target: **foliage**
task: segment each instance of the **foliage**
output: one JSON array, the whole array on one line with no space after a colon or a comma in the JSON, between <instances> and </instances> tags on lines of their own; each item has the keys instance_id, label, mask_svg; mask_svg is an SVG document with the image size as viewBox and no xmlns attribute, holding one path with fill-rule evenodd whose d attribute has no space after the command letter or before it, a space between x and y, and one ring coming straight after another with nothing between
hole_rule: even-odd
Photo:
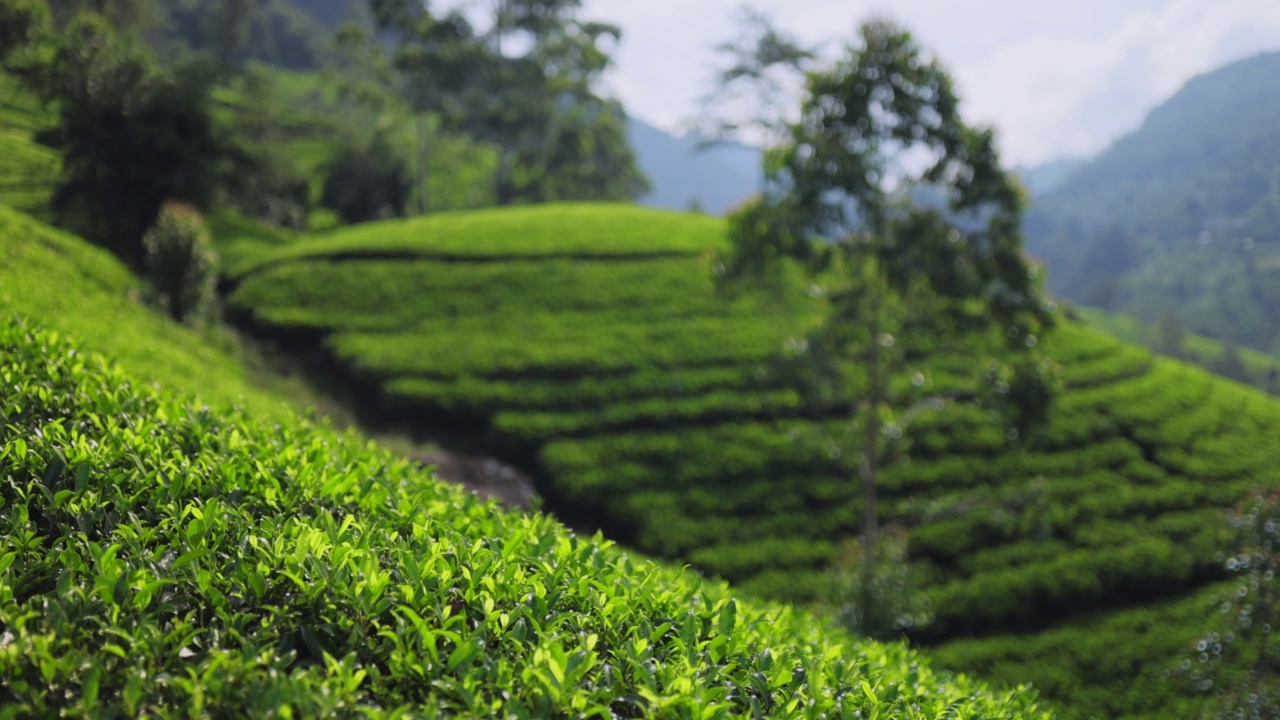
<instances>
[{"instance_id":1,"label":"foliage","mask_svg":"<svg viewBox=\"0 0 1280 720\"><path fill-rule=\"evenodd\" d=\"M697 121L697 131L705 145L734 141L764 141L771 145L782 144L787 136L788 102L807 71L816 70L818 55L815 48L805 46L776 27L768 16L748 4L739 9L738 23L741 39L716 45L716 51L727 58L728 65L719 69L713 89L702 98L702 112Z\"/></svg>"},{"instance_id":2,"label":"foliage","mask_svg":"<svg viewBox=\"0 0 1280 720\"><path fill-rule=\"evenodd\" d=\"M93 14L110 24L111 27L120 32L138 36L156 23L162 11L158 0L49 0L49 7L56 26L60 29L64 29L82 15Z\"/></svg>"},{"instance_id":3,"label":"foliage","mask_svg":"<svg viewBox=\"0 0 1280 720\"><path fill-rule=\"evenodd\" d=\"M116 35L102 22L89 16L74 19L62 34L56 56L38 84L45 101L57 103L59 122L56 143L63 156L63 177L54 197L54 209L86 229L88 238L112 250L132 266L141 264L141 237L154 220L162 202L173 199L201 206L211 198L216 180L215 165L220 153L208 105L208 78L195 66L184 66L173 72L159 68L150 52L133 39Z\"/></svg>"},{"instance_id":4,"label":"foliage","mask_svg":"<svg viewBox=\"0 0 1280 720\"><path fill-rule=\"evenodd\" d=\"M412 183L404 157L395 151L384 137L376 137L370 142L363 145L347 140L326 169L322 203L337 212L345 223L356 223L405 216Z\"/></svg>"},{"instance_id":5,"label":"foliage","mask_svg":"<svg viewBox=\"0 0 1280 720\"><path fill-rule=\"evenodd\" d=\"M464 133L497 149L498 159L493 179L493 195L498 205L553 200L597 199L614 200L633 199L647 187L627 142L622 106L597 95L594 88L610 61L604 45L621 37L618 27L577 17L582 0L502 0L494 4L490 25L481 32L461 7L437 12L406 0L380 0L371 5L380 29L397 37L393 65L401 76L399 92L417 112L439 115L444 130Z\"/></svg>"},{"instance_id":6,"label":"foliage","mask_svg":"<svg viewBox=\"0 0 1280 720\"><path fill-rule=\"evenodd\" d=\"M268 71L260 66L249 66L239 73L240 102L227 152L230 167L226 169L222 184L230 204L246 216L280 227L298 230L306 229L310 203L310 182L290 153L283 147L289 130L276 97L272 79Z\"/></svg>"},{"instance_id":7,"label":"foliage","mask_svg":"<svg viewBox=\"0 0 1280 720\"><path fill-rule=\"evenodd\" d=\"M1255 492L1230 518L1235 544L1225 561L1226 569L1235 576L1229 590L1214 600L1220 611L1216 624L1196 641L1194 659L1184 663L1182 668L1203 692L1210 694L1209 717L1226 719L1280 719L1280 687L1277 683L1280 658L1272 638L1273 626L1277 623L1278 585L1277 574L1280 570L1280 494L1273 490Z\"/></svg>"},{"instance_id":8,"label":"foliage","mask_svg":"<svg viewBox=\"0 0 1280 720\"><path fill-rule=\"evenodd\" d=\"M521 717L732 717L1042 717L1026 691L991 693L961 678L938 677L901 646L840 645L801 612L737 601L686 573L631 560L599 539L578 538L542 515L512 516L435 482L406 462L372 451L356 438L296 422L263 426L236 412L215 412L140 389L117 371L48 334L8 322L0 327L0 374L10 390L0 402L0 470L7 479L0 533L0 618L7 631L0 669L13 711L26 714L161 715L178 706L194 713L313 715Z\"/></svg>"},{"instance_id":9,"label":"foliage","mask_svg":"<svg viewBox=\"0 0 1280 720\"><path fill-rule=\"evenodd\" d=\"M326 29L306 8L290 0L166 0L162 29L158 41L163 46L176 45L183 49L207 54L225 67L235 67L249 61L259 61L285 68L314 70L322 66L329 44Z\"/></svg>"},{"instance_id":10,"label":"foliage","mask_svg":"<svg viewBox=\"0 0 1280 720\"><path fill-rule=\"evenodd\" d=\"M311 189L309 179L297 166L290 155L269 145L254 145L249 149L242 148L231 153L232 167L224 184L231 204L244 215L278 227L299 230L306 229L309 213Z\"/></svg>"},{"instance_id":11,"label":"foliage","mask_svg":"<svg viewBox=\"0 0 1280 720\"><path fill-rule=\"evenodd\" d=\"M4 63L12 54L29 46L49 22L48 5L41 0L0 0L0 63Z\"/></svg>"},{"instance_id":12,"label":"foliage","mask_svg":"<svg viewBox=\"0 0 1280 720\"><path fill-rule=\"evenodd\" d=\"M200 213L190 206L170 201L161 207L155 223L143 238L144 257L143 262L147 278L157 295L158 302L168 315L176 321L189 323L206 317L216 303L217 259L210 246L210 238Z\"/></svg>"}]
</instances>

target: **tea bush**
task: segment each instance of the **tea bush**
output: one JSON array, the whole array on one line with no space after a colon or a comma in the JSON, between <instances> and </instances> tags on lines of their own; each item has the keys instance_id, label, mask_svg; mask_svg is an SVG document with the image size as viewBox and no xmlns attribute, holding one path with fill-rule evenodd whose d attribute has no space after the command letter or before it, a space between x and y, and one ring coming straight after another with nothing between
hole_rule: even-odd
<instances>
[{"instance_id":1,"label":"tea bush","mask_svg":"<svg viewBox=\"0 0 1280 720\"><path fill-rule=\"evenodd\" d=\"M202 217L197 210L185 204L170 202L162 206L154 225L142 238L144 266L147 278L156 294L158 302L168 315L180 322L191 322L208 315L216 301L216 270L217 258L210 246L210 238Z\"/></svg>"},{"instance_id":2,"label":"tea bush","mask_svg":"<svg viewBox=\"0 0 1280 720\"><path fill-rule=\"evenodd\" d=\"M143 388L94 355L81 355L67 341L17 322L0 323L0 582L0 679L7 711L16 716L132 716L601 717L1044 718L1027 691L991 692L967 680L936 675L902 646L844 642L801 611L737 600L691 574L632 559L603 540L578 537L545 516L507 514L347 435L294 421L260 425L238 411L213 411Z\"/></svg>"}]
</instances>

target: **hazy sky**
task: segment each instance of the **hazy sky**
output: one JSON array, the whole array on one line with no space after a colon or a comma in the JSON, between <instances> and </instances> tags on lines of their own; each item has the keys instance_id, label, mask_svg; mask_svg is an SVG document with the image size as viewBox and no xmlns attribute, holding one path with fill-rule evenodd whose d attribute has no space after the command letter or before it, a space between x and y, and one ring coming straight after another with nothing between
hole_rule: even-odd
<instances>
[{"instance_id":1,"label":"hazy sky","mask_svg":"<svg viewBox=\"0 0 1280 720\"><path fill-rule=\"evenodd\" d=\"M1092 153L1139 125L1146 111L1167 98L1192 76L1261 51L1280 50L1280 0L886 0L756 0L753 5L771 15L780 27L811 43L828 42L833 51L853 36L857 22L873 13L890 16L907 25L924 45L938 54L960 84L966 118L998 125L1006 160L1017 165ZM618 23L625 32L608 85L634 115L668 130L681 130L697 111L697 101L713 78L716 59L711 47L733 37L738 0L586 0L584 16Z\"/></svg>"}]
</instances>

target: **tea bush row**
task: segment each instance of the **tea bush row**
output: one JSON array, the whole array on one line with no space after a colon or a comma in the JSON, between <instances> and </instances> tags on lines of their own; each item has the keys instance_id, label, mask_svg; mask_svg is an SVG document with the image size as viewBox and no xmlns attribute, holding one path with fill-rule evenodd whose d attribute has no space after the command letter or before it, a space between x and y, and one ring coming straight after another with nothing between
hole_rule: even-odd
<instances>
[{"instance_id":1,"label":"tea bush row","mask_svg":"<svg viewBox=\"0 0 1280 720\"><path fill-rule=\"evenodd\" d=\"M1154 720L1171 717L1197 717L1202 713L1204 696L1196 693L1190 680L1176 671L1183 660L1187 660L1207 616L1216 610L1214 599L1228 587L1220 583L1206 586L1176 600L1125 608L1105 616L1091 614L1036 634L1005 634L969 639L959 639L931 649L932 660L946 667L961 668L1014 685L1029 677L1037 677L1036 687L1048 696L1077 698L1077 702L1060 704L1055 713L1064 720L1085 720L1096 717L1127 717L1142 720Z\"/></svg>"},{"instance_id":2,"label":"tea bush row","mask_svg":"<svg viewBox=\"0 0 1280 720\"><path fill-rule=\"evenodd\" d=\"M595 315L558 314L525 318L471 318L423 322L412 332L390 334L353 332L334 335L327 342L335 356L359 371L383 379L404 375L450 376L469 375L570 378L584 375L621 373L653 367L692 367L759 361L780 349L785 335L776 328L746 318L697 318L650 324L629 324L616 317L612 323Z\"/></svg>"},{"instance_id":3,"label":"tea bush row","mask_svg":"<svg viewBox=\"0 0 1280 720\"><path fill-rule=\"evenodd\" d=\"M507 379L465 375L442 379L408 376L398 377L385 383L384 392L389 401L406 407L421 406L462 413L492 413L498 410L575 410L656 397L680 398L702 393L725 391L753 394L770 385L762 367L733 364L722 366L660 368L649 367L618 375L585 376L562 379L515 378Z\"/></svg>"},{"instance_id":4,"label":"tea bush row","mask_svg":"<svg viewBox=\"0 0 1280 720\"><path fill-rule=\"evenodd\" d=\"M606 313L614 322L622 309L630 313L629 322L762 312L758 304L732 303L716 295L709 282L710 264L697 258L677 257L593 262L560 258L545 258L464 262L385 260L303 260L267 267L242 279L236 287L232 303L273 325L349 330L401 330L413 328L425 319L477 316L525 317L550 313Z\"/></svg>"},{"instance_id":5,"label":"tea bush row","mask_svg":"<svg viewBox=\"0 0 1280 720\"><path fill-rule=\"evenodd\" d=\"M585 203L503 208L494 210L446 212L409 219L369 223L311 237L260 261L256 268L293 259L344 256L396 256L434 258L512 258L545 257L604 258L669 255L699 256L724 247L724 220L713 217L652 210L624 204Z\"/></svg>"},{"instance_id":6,"label":"tea bush row","mask_svg":"<svg viewBox=\"0 0 1280 720\"><path fill-rule=\"evenodd\" d=\"M498 412L493 419L493 428L504 436L525 443L537 444L552 438L568 436L594 435L639 426L657 428L672 425L700 424L793 414L801 407L801 399L794 390L778 390L756 393L744 393L732 390L706 392L687 398L658 397L611 405L597 410L573 412Z\"/></svg>"}]
</instances>

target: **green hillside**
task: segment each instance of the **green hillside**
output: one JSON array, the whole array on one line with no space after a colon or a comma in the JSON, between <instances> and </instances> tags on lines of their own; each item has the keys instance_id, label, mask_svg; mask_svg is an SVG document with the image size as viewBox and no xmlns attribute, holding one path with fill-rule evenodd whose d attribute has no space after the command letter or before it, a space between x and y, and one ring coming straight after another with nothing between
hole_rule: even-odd
<instances>
[{"instance_id":1,"label":"green hillside","mask_svg":"<svg viewBox=\"0 0 1280 720\"><path fill-rule=\"evenodd\" d=\"M218 345L226 340L209 333L202 334L175 323L141 304L142 284L112 254L0 204L0 317L23 316L45 328L76 339L83 349L102 353L130 370L135 377L173 389L181 389L210 403L243 404L260 415L279 416L286 414L284 400L256 386L234 352L234 346Z\"/></svg>"},{"instance_id":2,"label":"green hillside","mask_svg":"<svg viewBox=\"0 0 1280 720\"><path fill-rule=\"evenodd\" d=\"M237 385L217 362L193 352L184 335L116 296L126 280L101 254L5 209L3 286L3 312L32 311L33 321L0 320L0 499L6 511L0 515L0 674L5 712L14 716L495 717L731 717L1038 718L1029 693L989 692L967 680L936 675L903 647L848 642L804 612L731 599L724 588L683 572L631 559L605 542L576 536L545 516L507 514L351 436L281 415L267 421L238 410L216 410L151 388L101 359L36 323L86 335L133 366L167 372L166 383L209 399ZM41 286L56 287L79 302L56 304ZM40 281L17 287L12 281L25 275ZM148 365L140 349L158 355Z\"/></svg>"},{"instance_id":3,"label":"green hillside","mask_svg":"<svg viewBox=\"0 0 1280 720\"><path fill-rule=\"evenodd\" d=\"M804 318L785 315L772 302L725 301L713 291L712 268L722 226L705 218L606 206L548 207L456 214L352 229L298 241L240 277L230 302L259 332L288 341L361 389L368 416L417 427L421 432L469 430L487 449L535 473L552 509L582 526L603 527L618 541L728 579L744 592L804 603L831 590L830 566L861 517L853 464L840 450L838 419L803 405L797 391L768 371L769 363L803 327ZM1224 542L1223 510L1266 481L1279 460L1280 405L1263 394L1123 343L1077 323L1063 322L1045 347L1064 366L1066 387L1046 428L1023 444L1011 445L998 425L977 409L929 415L917 425L911 459L889 469L882 484L883 520L910 530L912 562L931 599L935 622L911 635L936 649L949 665L1034 681L1067 716L1169 717L1185 713L1186 690L1163 681L1205 622L1204 592L1223 576L1216 555ZM1102 642L1114 644L1109 665L1092 654ZM1020 662L1027 647L1061 649ZM936 367L930 381L944 386L947 374Z\"/></svg>"},{"instance_id":4,"label":"green hillside","mask_svg":"<svg viewBox=\"0 0 1280 720\"><path fill-rule=\"evenodd\" d=\"M1119 140L1099 156L1073 170L1056 189L1036 199L1026 223L1028 251L1049 264L1050 289L1063 298L1136 316L1149 324L1165 313L1175 313L1190 331L1267 352L1280 350L1280 155L1280 87L1272 80L1280 71L1280 53L1260 54L1190 80L1176 95L1152 111L1138 130Z\"/></svg>"}]
</instances>

